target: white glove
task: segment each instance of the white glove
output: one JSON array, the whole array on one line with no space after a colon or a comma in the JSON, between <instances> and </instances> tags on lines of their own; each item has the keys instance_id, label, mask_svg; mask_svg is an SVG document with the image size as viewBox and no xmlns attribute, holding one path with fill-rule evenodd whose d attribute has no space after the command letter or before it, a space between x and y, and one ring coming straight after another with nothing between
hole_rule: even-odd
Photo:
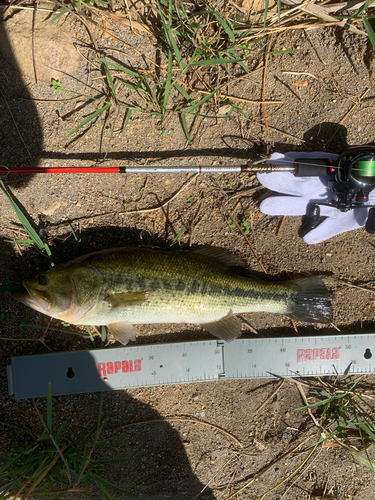
<instances>
[{"instance_id":1,"label":"white glove","mask_svg":"<svg viewBox=\"0 0 375 500\"><path fill-rule=\"evenodd\" d=\"M292 196L273 196L266 199L260 204L260 209L264 214L277 216L284 215L306 215L308 206L314 203L327 203L337 199L337 195L327 187L328 181L333 179L333 176L323 177L296 177L290 172L272 172L270 173L258 173L257 176L260 183L267 188L273 191ZM368 216L369 205L375 205L375 190L369 194L369 201L362 207L343 212L332 206L319 205L321 217L328 217L314 229L308 232L303 238L306 243L311 244L319 243L336 235L364 226ZM271 164L293 163L296 158L327 158L333 160L337 160L337 155L320 152L304 153L291 152L286 154L274 153L266 164Z\"/></svg>"}]
</instances>

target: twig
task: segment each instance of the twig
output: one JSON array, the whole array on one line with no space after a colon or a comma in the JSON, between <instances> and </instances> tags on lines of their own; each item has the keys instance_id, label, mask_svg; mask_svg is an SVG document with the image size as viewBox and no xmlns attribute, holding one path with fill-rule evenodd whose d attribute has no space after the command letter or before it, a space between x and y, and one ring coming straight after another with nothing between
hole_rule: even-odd
<instances>
[{"instance_id":1,"label":"twig","mask_svg":"<svg viewBox=\"0 0 375 500\"><path fill-rule=\"evenodd\" d=\"M36 470L34 472L26 481L17 492L14 496L15 500L16 499L21 495L22 490L24 490L29 482L36 476L43 467L46 461L50 458L51 454L52 453L49 453L40 464Z\"/></svg>"},{"instance_id":2,"label":"twig","mask_svg":"<svg viewBox=\"0 0 375 500\"><path fill-rule=\"evenodd\" d=\"M67 9L67 8L63 3L58 0L52 0L54 3L65 10L69 10L68 11L67 13L72 15L81 21L84 26L85 26L87 30L96 52L99 52L99 50L95 39L92 34L90 29L87 24L86 20L77 12L73 4L74 11ZM90 21L89 17L86 19Z\"/></svg>"},{"instance_id":3,"label":"twig","mask_svg":"<svg viewBox=\"0 0 375 500\"><path fill-rule=\"evenodd\" d=\"M242 228L240 224L233 214L224 207L223 207L229 218L231 218L236 225L237 228L241 233L247 242L253 254L257 261L260 265L265 274L268 274L267 271L262 263L262 262L245 232Z\"/></svg>"},{"instance_id":4,"label":"twig","mask_svg":"<svg viewBox=\"0 0 375 500\"><path fill-rule=\"evenodd\" d=\"M217 471L205 485L203 489L192 499L195 500L207 489L210 484L217 476L219 474L223 471L228 464L232 461L234 457L232 455L227 462ZM239 459L238 458L238 454L237 453L235 458Z\"/></svg>"},{"instance_id":5,"label":"twig","mask_svg":"<svg viewBox=\"0 0 375 500\"><path fill-rule=\"evenodd\" d=\"M304 75L309 76L313 78L318 80L319 78L312 74L307 72L302 72L286 71L282 71L283 74L287 74L297 76Z\"/></svg>"},{"instance_id":6,"label":"twig","mask_svg":"<svg viewBox=\"0 0 375 500\"><path fill-rule=\"evenodd\" d=\"M326 66L327 64L320 56L320 55L312 41L307 29L305 30L305 34L315 53L321 63Z\"/></svg>"},{"instance_id":7,"label":"twig","mask_svg":"<svg viewBox=\"0 0 375 500\"><path fill-rule=\"evenodd\" d=\"M282 219L278 227L276 232L276 236L278 236L285 221L286 217L285 214L282 218Z\"/></svg>"},{"instance_id":8,"label":"twig","mask_svg":"<svg viewBox=\"0 0 375 500\"><path fill-rule=\"evenodd\" d=\"M258 500L263 500L266 496L269 493L275 490L276 489L291 478L292 476L298 472L309 459L315 451L318 445L317 443L312 449L308 455L296 468L293 472L292 472L285 478L276 485L263 494Z\"/></svg>"},{"instance_id":9,"label":"twig","mask_svg":"<svg viewBox=\"0 0 375 500\"><path fill-rule=\"evenodd\" d=\"M57 494L61 495L65 493L72 492L85 492L92 491L92 488L69 488L65 489L47 490L44 490L38 491L38 495Z\"/></svg>"},{"instance_id":10,"label":"twig","mask_svg":"<svg viewBox=\"0 0 375 500\"><path fill-rule=\"evenodd\" d=\"M37 71L36 67L35 54L35 26L37 13L38 7L38 0L35 0L32 22L32 57L34 73L34 77L37 84L38 84Z\"/></svg>"},{"instance_id":11,"label":"twig","mask_svg":"<svg viewBox=\"0 0 375 500\"><path fill-rule=\"evenodd\" d=\"M79 95L70 98L62 99L53 99L55 100L47 99L38 99L32 98L18 97L19 100L29 101L33 102L46 103L66 102L82 98L83 97Z\"/></svg>"},{"instance_id":12,"label":"twig","mask_svg":"<svg viewBox=\"0 0 375 500\"><path fill-rule=\"evenodd\" d=\"M316 419L312 412L304 392L302 386L300 382L296 380L294 380L295 384L296 384L301 396L303 401L310 416L314 423L319 429L323 431L323 437L325 437L324 429L323 428Z\"/></svg>"},{"instance_id":13,"label":"twig","mask_svg":"<svg viewBox=\"0 0 375 500\"><path fill-rule=\"evenodd\" d=\"M41 342L50 352L54 352L45 342L45 335L43 335L43 336L37 339L23 338L16 338L0 337L0 342L1 340L10 341L20 341L24 342L33 341Z\"/></svg>"},{"instance_id":14,"label":"twig","mask_svg":"<svg viewBox=\"0 0 375 500\"><path fill-rule=\"evenodd\" d=\"M326 148L328 147L332 140L334 138L340 127L347 118L364 98L370 90L370 87L363 92L363 93L357 101L350 109L345 115L339 123L336 128L332 135L326 144Z\"/></svg>"},{"instance_id":15,"label":"twig","mask_svg":"<svg viewBox=\"0 0 375 500\"><path fill-rule=\"evenodd\" d=\"M281 104L285 101L277 100L264 100L264 96L263 95L263 100L259 101L260 100L254 100L236 97L237 96L222 94L217 94L218 98L230 99L243 102L257 104ZM207 91L196 89L194 87L193 91L199 93L208 94L212 93Z\"/></svg>"},{"instance_id":16,"label":"twig","mask_svg":"<svg viewBox=\"0 0 375 500\"><path fill-rule=\"evenodd\" d=\"M335 329L340 332L341 332L340 328L336 326L333 322L330 322L330 325Z\"/></svg>"},{"instance_id":17,"label":"twig","mask_svg":"<svg viewBox=\"0 0 375 500\"><path fill-rule=\"evenodd\" d=\"M54 458L48 466L39 476L36 480L22 496L19 500L26 500L31 494L38 485L45 477L55 465L59 457L59 453L56 453L55 457Z\"/></svg>"},{"instance_id":18,"label":"twig","mask_svg":"<svg viewBox=\"0 0 375 500\"><path fill-rule=\"evenodd\" d=\"M236 315L245 323L246 323L252 333L259 335L259 333L250 323L247 319L242 316L238 314Z\"/></svg>"},{"instance_id":19,"label":"twig","mask_svg":"<svg viewBox=\"0 0 375 500\"><path fill-rule=\"evenodd\" d=\"M241 488L224 499L229 500L233 498L240 493L246 489L255 481L270 469L276 464L288 456L309 440L312 436L307 436L309 437L304 438L300 441L292 448L265 467L258 473L254 475L252 479L249 481Z\"/></svg>"},{"instance_id":20,"label":"twig","mask_svg":"<svg viewBox=\"0 0 375 500\"><path fill-rule=\"evenodd\" d=\"M10 114L18 133L24 146L28 153L31 160L33 160L31 153L26 144L19 129L15 119L6 99L0 87L0 92L2 96Z\"/></svg>"},{"instance_id":21,"label":"twig","mask_svg":"<svg viewBox=\"0 0 375 500\"><path fill-rule=\"evenodd\" d=\"M361 286L355 285L345 281L341 280L342 281L343 281L345 285L358 289L371 293L375 293L375 290L369 289Z\"/></svg>"},{"instance_id":22,"label":"twig","mask_svg":"<svg viewBox=\"0 0 375 500\"><path fill-rule=\"evenodd\" d=\"M155 419L131 423L116 428L121 429L151 423L175 421L180 422L189 422L194 423L213 428L221 432L228 437L234 441L239 447L243 448L243 444L232 434L220 427L214 424L200 420L192 418L178 417L166 417L159 419Z\"/></svg>"},{"instance_id":23,"label":"twig","mask_svg":"<svg viewBox=\"0 0 375 500\"><path fill-rule=\"evenodd\" d=\"M126 14L128 15L130 26L131 31L133 31L133 28L131 15L127 1L128 0L124 0L124 2L126 9Z\"/></svg>"},{"instance_id":24,"label":"twig","mask_svg":"<svg viewBox=\"0 0 375 500\"><path fill-rule=\"evenodd\" d=\"M101 420L103 404L103 393L100 393L98 416L97 426L93 442L91 447L87 455L86 459L78 476L73 486L74 487L76 487L79 483L90 461L93 452L100 434L101 428L100 423L101 425Z\"/></svg>"},{"instance_id":25,"label":"twig","mask_svg":"<svg viewBox=\"0 0 375 500\"><path fill-rule=\"evenodd\" d=\"M253 414L253 418L254 417L263 409L265 405L269 403L280 390L284 384L285 383L285 379L282 379L278 386L276 388L268 398L257 408Z\"/></svg>"},{"instance_id":26,"label":"twig","mask_svg":"<svg viewBox=\"0 0 375 500\"><path fill-rule=\"evenodd\" d=\"M7 4L9 5L0 5L0 9L6 9L10 8L12 9L29 10L34 10L35 7L30 7L18 5L11 5ZM55 12L54 9L40 8L39 6L38 10L42 11L51 12Z\"/></svg>"},{"instance_id":27,"label":"twig","mask_svg":"<svg viewBox=\"0 0 375 500\"><path fill-rule=\"evenodd\" d=\"M297 334L299 333L297 327L296 323L295 321L291 319L291 322L294 329Z\"/></svg>"},{"instance_id":28,"label":"twig","mask_svg":"<svg viewBox=\"0 0 375 500\"><path fill-rule=\"evenodd\" d=\"M164 202L156 207L136 210L123 211L119 212L115 211L113 212L109 212L93 215L86 217L77 218L68 222L64 222L67 224L76 221L88 220L101 217L117 214L120 215L131 215L147 213L153 212L162 209L171 202L185 189L194 181L199 174L194 174L192 178L187 181L171 198L169 198Z\"/></svg>"},{"instance_id":29,"label":"twig","mask_svg":"<svg viewBox=\"0 0 375 500\"><path fill-rule=\"evenodd\" d=\"M295 136L291 134L281 130L275 127L271 126L268 125L268 127L269 129L274 130L286 136L294 139L300 142L302 141L305 142L309 142L304 140L299 137ZM258 122L256 121L251 122L254 123L260 126L265 127L266 125L265 123Z\"/></svg>"},{"instance_id":30,"label":"twig","mask_svg":"<svg viewBox=\"0 0 375 500\"><path fill-rule=\"evenodd\" d=\"M260 190L265 189L263 185L258 185L260 186L252 187L252 188L240 191L238 191L234 194L228 197L228 201L229 200L236 198L247 197L251 195L255 192Z\"/></svg>"},{"instance_id":31,"label":"twig","mask_svg":"<svg viewBox=\"0 0 375 500\"><path fill-rule=\"evenodd\" d=\"M242 228L240 224L233 214L223 206L224 207L222 207L225 212L227 217L232 219L232 220L236 225L237 228L241 233L247 242L254 256L261 267L265 274L268 274L253 246L245 232ZM211 177L210 176L211 181L221 192L224 197L227 197L226 193L222 190L220 186L213 181Z\"/></svg>"},{"instance_id":32,"label":"twig","mask_svg":"<svg viewBox=\"0 0 375 500\"><path fill-rule=\"evenodd\" d=\"M204 200L200 200L200 202L193 219L190 224L189 233L190 231L189 241L188 246L190 247L192 246L193 232L195 228L199 223L195 225L195 223L197 219L201 209L202 201Z\"/></svg>"}]
</instances>

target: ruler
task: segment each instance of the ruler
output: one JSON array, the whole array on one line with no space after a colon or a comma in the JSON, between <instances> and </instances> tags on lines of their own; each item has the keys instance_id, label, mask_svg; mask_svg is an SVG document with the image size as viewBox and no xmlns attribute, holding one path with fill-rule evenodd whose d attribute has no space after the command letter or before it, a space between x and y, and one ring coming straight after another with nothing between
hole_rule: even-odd
<instances>
[{"instance_id":1,"label":"ruler","mask_svg":"<svg viewBox=\"0 0 375 500\"><path fill-rule=\"evenodd\" d=\"M49 381L54 395L117 390L131 388L211 381L279 377L300 377L375 373L375 334L352 334L348 335L272 338L238 339L230 343L216 340L156 344L26 356L12 358L12 363L7 368L9 394L21 399L46 396Z\"/></svg>"}]
</instances>

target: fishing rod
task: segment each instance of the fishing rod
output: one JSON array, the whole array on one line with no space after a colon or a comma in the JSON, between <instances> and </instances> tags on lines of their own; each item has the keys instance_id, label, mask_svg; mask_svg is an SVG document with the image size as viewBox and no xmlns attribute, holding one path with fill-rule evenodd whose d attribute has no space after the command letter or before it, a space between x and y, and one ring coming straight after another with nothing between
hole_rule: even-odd
<instances>
[{"instance_id":1,"label":"fishing rod","mask_svg":"<svg viewBox=\"0 0 375 500\"><path fill-rule=\"evenodd\" d=\"M343 153L334 160L327 158L298 158L274 164L268 164L266 159L255 161L250 160L245 164L240 165L184 166L142 165L111 167L14 167L0 166L0 174L5 176L12 175L45 173L46 174L77 173L197 173L250 173L289 172L298 177L309 177L313 176L328 177L328 188L337 194L337 199L328 204L344 212L360 207L369 200L369 194L375 187L375 146L353 146ZM307 215L311 219L308 225L313 229L316 220L320 219L319 203L310 205ZM366 229L375 234L375 205L369 209L368 226L366 223Z\"/></svg>"},{"instance_id":2,"label":"fishing rod","mask_svg":"<svg viewBox=\"0 0 375 500\"><path fill-rule=\"evenodd\" d=\"M131 166L107 167L100 167L96 166L90 167L12 167L0 166L0 174L4 175L15 174L13 175L42 173L47 174L76 173L167 173L243 173L254 172L287 171L293 171L295 167L291 167L289 164L279 165L277 169L270 165L260 166L250 163L242 165L224 166L169 166L157 165L151 166L147 165ZM261 160L262 163L267 160Z\"/></svg>"}]
</instances>

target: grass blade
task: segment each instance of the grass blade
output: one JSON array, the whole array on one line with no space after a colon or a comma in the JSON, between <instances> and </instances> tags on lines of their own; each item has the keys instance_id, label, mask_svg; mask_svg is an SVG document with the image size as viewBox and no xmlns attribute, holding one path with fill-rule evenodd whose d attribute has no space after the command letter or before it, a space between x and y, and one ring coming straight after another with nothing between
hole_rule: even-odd
<instances>
[{"instance_id":1,"label":"grass blade","mask_svg":"<svg viewBox=\"0 0 375 500\"><path fill-rule=\"evenodd\" d=\"M77 126L68 134L63 138L64 141L80 129L85 125L110 108L112 104L109 102L105 102L105 104L99 109L90 115Z\"/></svg>"},{"instance_id":2,"label":"grass blade","mask_svg":"<svg viewBox=\"0 0 375 500\"><path fill-rule=\"evenodd\" d=\"M191 97L190 96L186 91L185 89L175 82L174 85L174 86L179 93L190 103L193 102Z\"/></svg>"},{"instance_id":3,"label":"grass blade","mask_svg":"<svg viewBox=\"0 0 375 500\"><path fill-rule=\"evenodd\" d=\"M228 25L224 19L220 17L220 16L217 12L213 11L212 10L212 14L215 16L217 20L221 25L227 34L231 41L235 44L236 44L236 39L233 32Z\"/></svg>"},{"instance_id":4,"label":"grass blade","mask_svg":"<svg viewBox=\"0 0 375 500\"><path fill-rule=\"evenodd\" d=\"M89 336L94 348L96 347L94 338L92 334L91 330L89 326L86 326Z\"/></svg>"},{"instance_id":5,"label":"grass blade","mask_svg":"<svg viewBox=\"0 0 375 500\"><path fill-rule=\"evenodd\" d=\"M61 333L66 333L80 336L85 338L89 338L89 335L81 332L66 330L54 328L49 328L49 331L53 331ZM27 328L41 330L46 330L46 327L28 324L22 324L21 323L20 328ZM23 287L21 291L26 291ZM15 287L13 288L18 288L16 287Z\"/></svg>"},{"instance_id":6,"label":"grass blade","mask_svg":"<svg viewBox=\"0 0 375 500\"><path fill-rule=\"evenodd\" d=\"M185 113L180 113L180 117L183 129L186 137L190 146L192 145L192 143L188 128L186 120L186 116Z\"/></svg>"},{"instance_id":7,"label":"grass blade","mask_svg":"<svg viewBox=\"0 0 375 500\"><path fill-rule=\"evenodd\" d=\"M115 102L116 106L118 104L116 95L116 91L115 89L113 80L107 62L104 62L106 70L106 73L109 84L112 91L113 98Z\"/></svg>"},{"instance_id":8,"label":"grass blade","mask_svg":"<svg viewBox=\"0 0 375 500\"><path fill-rule=\"evenodd\" d=\"M173 49L173 53L180 67L181 71L185 71L185 65L183 61L181 53L177 45L172 32L172 26L171 18L172 8L172 4L171 0L169 0L168 9L169 16L168 19L168 24L166 23L164 15L160 4L158 0L157 1L158 7L160 12L162 23L166 39L170 50Z\"/></svg>"},{"instance_id":9,"label":"grass blade","mask_svg":"<svg viewBox=\"0 0 375 500\"><path fill-rule=\"evenodd\" d=\"M230 59L232 58L216 58L214 59L210 59L202 60L190 63L190 66L212 66L216 65L233 64L243 62L244 59L240 58Z\"/></svg>"},{"instance_id":10,"label":"grass blade","mask_svg":"<svg viewBox=\"0 0 375 500\"><path fill-rule=\"evenodd\" d=\"M209 94L204 97L198 102L195 103L187 109L184 110L185 113L190 113L200 107L201 107L202 104L211 98L214 94L218 92L226 85L228 84L224 83L215 89Z\"/></svg>"},{"instance_id":11,"label":"grass blade","mask_svg":"<svg viewBox=\"0 0 375 500\"><path fill-rule=\"evenodd\" d=\"M373 29L368 19L367 18L363 18L362 21L365 27L367 34L372 45L375 50L375 34Z\"/></svg>"},{"instance_id":12,"label":"grass blade","mask_svg":"<svg viewBox=\"0 0 375 500\"><path fill-rule=\"evenodd\" d=\"M130 119L131 118L132 110L131 108L128 108L125 114L125 117L122 129L122 134L127 126Z\"/></svg>"},{"instance_id":13,"label":"grass blade","mask_svg":"<svg viewBox=\"0 0 375 500\"><path fill-rule=\"evenodd\" d=\"M374 2L374 0L367 0L358 10L354 12L353 17L357 17L358 16Z\"/></svg>"},{"instance_id":14,"label":"grass blade","mask_svg":"<svg viewBox=\"0 0 375 500\"><path fill-rule=\"evenodd\" d=\"M173 57L171 49L169 47L168 52L168 61L167 78L165 84L164 94L163 105L163 110L164 114L166 112L169 95L171 87L172 79L172 67Z\"/></svg>"},{"instance_id":15,"label":"grass blade","mask_svg":"<svg viewBox=\"0 0 375 500\"><path fill-rule=\"evenodd\" d=\"M107 327L103 325L101 328L101 338L103 343L105 343L107 340Z\"/></svg>"},{"instance_id":16,"label":"grass blade","mask_svg":"<svg viewBox=\"0 0 375 500\"><path fill-rule=\"evenodd\" d=\"M51 382L48 382L47 399L47 428L50 435L52 432L52 399Z\"/></svg>"},{"instance_id":17,"label":"grass blade","mask_svg":"<svg viewBox=\"0 0 375 500\"><path fill-rule=\"evenodd\" d=\"M124 72L128 74L137 78L143 78L141 74L137 72L123 66L104 59L94 58L96 60L107 65Z\"/></svg>"},{"instance_id":18,"label":"grass blade","mask_svg":"<svg viewBox=\"0 0 375 500\"><path fill-rule=\"evenodd\" d=\"M97 479L96 481L99 487L104 494L107 499L110 500L115 500L102 483Z\"/></svg>"},{"instance_id":19,"label":"grass blade","mask_svg":"<svg viewBox=\"0 0 375 500\"><path fill-rule=\"evenodd\" d=\"M265 0L265 5L264 16L264 20L263 27L265 31L266 26L268 10L269 2L269 0Z\"/></svg>"},{"instance_id":20,"label":"grass blade","mask_svg":"<svg viewBox=\"0 0 375 500\"><path fill-rule=\"evenodd\" d=\"M13 199L6 189L3 183L1 181L0 187L3 192L8 199L12 206L12 207L21 223L24 228L36 246L41 252L43 255L51 257L52 255L48 246L43 241L38 234L34 229L29 221L17 204Z\"/></svg>"},{"instance_id":21,"label":"grass blade","mask_svg":"<svg viewBox=\"0 0 375 500\"><path fill-rule=\"evenodd\" d=\"M102 477L98 475L91 471L89 473L92 478L96 481L99 481L105 485L108 486L116 491L123 493L134 498L139 498L137 495L121 488L106 480Z\"/></svg>"}]
</instances>

